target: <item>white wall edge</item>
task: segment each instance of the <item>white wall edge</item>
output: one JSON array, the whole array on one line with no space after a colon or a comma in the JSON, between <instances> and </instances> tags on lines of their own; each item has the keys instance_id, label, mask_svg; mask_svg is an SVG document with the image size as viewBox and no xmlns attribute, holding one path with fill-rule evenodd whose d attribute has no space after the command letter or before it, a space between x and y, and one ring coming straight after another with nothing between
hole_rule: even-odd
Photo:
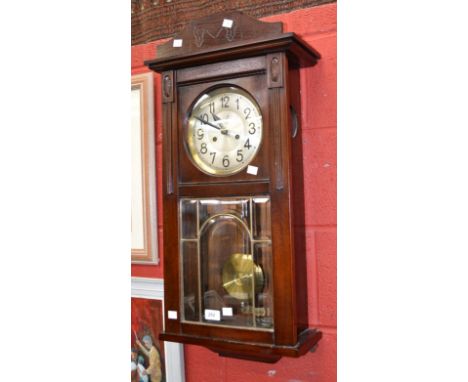
<instances>
[{"instance_id":1,"label":"white wall edge","mask_svg":"<svg viewBox=\"0 0 468 382\"><path fill-rule=\"evenodd\" d=\"M132 277L131 282L131 296L133 297L144 298L164 300L164 282L162 279L158 279L138 277Z\"/></svg>"}]
</instances>

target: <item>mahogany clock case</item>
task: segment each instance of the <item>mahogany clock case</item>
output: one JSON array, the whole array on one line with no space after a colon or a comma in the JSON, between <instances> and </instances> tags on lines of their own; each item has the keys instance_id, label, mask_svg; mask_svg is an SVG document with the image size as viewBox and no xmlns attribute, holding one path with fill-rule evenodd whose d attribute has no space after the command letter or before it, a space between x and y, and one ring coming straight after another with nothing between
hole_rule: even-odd
<instances>
[{"instance_id":1,"label":"mahogany clock case","mask_svg":"<svg viewBox=\"0 0 468 382\"><path fill-rule=\"evenodd\" d=\"M163 129L163 180L165 315L165 329L160 338L169 341L203 345L223 355L275 363L282 356L298 357L311 350L321 337L321 332L308 328L303 193L301 128L297 125L301 115L300 100L300 67L314 65L321 56L292 33L282 33L281 23L263 23L235 11L197 20L181 36L186 47L184 51L173 50L172 40L157 49L160 57L145 64L162 75ZM181 268L180 227L180 200L190 198L199 200L205 198L253 197L266 196L271 200L271 229L273 310L273 330L256 330L252 328L226 327L180 320L183 307L183 284ZM189 113L194 102L202 93L221 86L239 87L252 95L260 107L263 120L263 137L261 146L250 164L258 168L256 175L243 171L224 177L211 176L201 171L191 161L184 141ZM204 25L214 33L225 19L231 19L246 31L231 41L214 40L199 49L193 43L194 28ZM168 311L178 312L177 319L168 318Z\"/></svg>"}]
</instances>

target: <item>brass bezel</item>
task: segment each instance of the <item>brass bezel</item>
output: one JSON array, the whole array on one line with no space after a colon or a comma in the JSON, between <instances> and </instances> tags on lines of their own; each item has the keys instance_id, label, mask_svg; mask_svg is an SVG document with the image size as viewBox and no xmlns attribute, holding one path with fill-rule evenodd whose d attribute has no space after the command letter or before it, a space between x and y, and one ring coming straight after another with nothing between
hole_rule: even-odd
<instances>
[{"instance_id":1,"label":"brass bezel","mask_svg":"<svg viewBox=\"0 0 468 382\"><path fill-rule=\"evenodd\" d=\"M257 101L249 92L242 88L231 84L224 84L213 88L204 90L194 101L188 111L187 116L185 140L185 145L188 156L191 161L199 170L208 175L218 177L224 177L233 175L238 173L245 169L254 159L257 155L261 147L263 140L263 116L262 111ZM204 95L208 95L212 98L219 94L225 92L235 93L244 97L250 101L255 108L261 120L259 142L252 156L241 166L232 170L215 169L207 164L201 159L194 142L194 136L192 132L195 127L196 120L191 118L193 111Z\"/></svg>"}]
</instances>

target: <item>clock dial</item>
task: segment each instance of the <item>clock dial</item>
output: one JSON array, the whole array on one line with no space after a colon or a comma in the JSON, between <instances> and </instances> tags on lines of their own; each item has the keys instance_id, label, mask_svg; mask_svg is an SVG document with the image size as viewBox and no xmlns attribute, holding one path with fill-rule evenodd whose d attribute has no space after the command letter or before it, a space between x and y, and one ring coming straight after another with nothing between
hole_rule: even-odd
<instances>
[{"instance_id":1,"label":"clock dial","mask_svg":"<svg viewBox=\"0 0 468 382\"><path fill-rule=\"evenodd\" d=\"M239 172L247 166L253 160L261 144L263 132L263 122L260 108L255 100L244 90L234 87L221 87L202 94L196 101L189 113L186 140L189 156L194 164L202 171L210 175L219 176L228 176Z\"/></svg>"}]
</instances>

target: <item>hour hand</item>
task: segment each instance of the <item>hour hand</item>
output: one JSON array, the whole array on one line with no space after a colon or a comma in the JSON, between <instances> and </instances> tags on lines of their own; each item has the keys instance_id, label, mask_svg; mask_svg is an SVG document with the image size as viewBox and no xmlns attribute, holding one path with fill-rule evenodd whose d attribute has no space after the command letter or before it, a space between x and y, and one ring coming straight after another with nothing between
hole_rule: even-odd
<instances>
[{"instance_id":1,"label":"hour hand","mask_svg":"<svg viewBox=\"0 0 468 382\"><path fill-rule=\"evenodd\" d=\"M212 112L211 111L212 118L213 116L214 121L218 122L221 129L220 129L222 134L229 135L231 135L228 131L221 123L217 121L221 121L221 118L220 118L215 114Z\"/></svg>"},{"instance_id":2,"label":"hour hand","mask_svg":"<svg viewBox=\"0 0 468 382\"><path fill-rule=\"evenodd\" d=\"M212 113L211 112L212 118L213 116L214 121L219 121L222 119L220 118L216 115L217 114ZM225 129L223 125L220 122L219 125L222 129Z\"/></svg>"}]
</instances>

